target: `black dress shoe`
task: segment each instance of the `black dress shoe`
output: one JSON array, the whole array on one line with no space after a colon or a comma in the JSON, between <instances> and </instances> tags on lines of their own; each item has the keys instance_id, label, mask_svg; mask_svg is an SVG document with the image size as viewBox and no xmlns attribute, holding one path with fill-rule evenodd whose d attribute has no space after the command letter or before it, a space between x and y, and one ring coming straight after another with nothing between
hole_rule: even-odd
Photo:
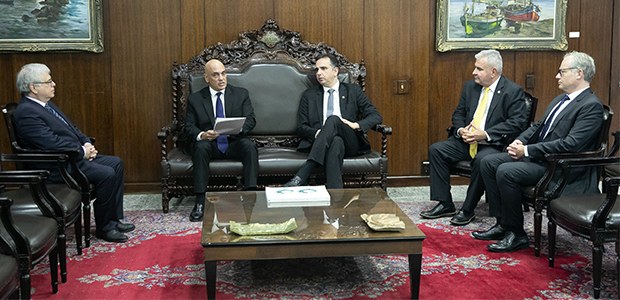
<instances>
[{"instance_id":1,"label":"black dress shoe","mask_svg":"<svg viewBox=\"0 0 620 300\"><path fill-rule=\"evenodd\" d=\"M455 208L453 204L451 202L450 205L445 205L441 202L434 207L429 210L423 211L420 214L421 217L429 219L434 219L443 217L447 217L455 215L457 213Z\"/></svg>"},{"instance_id":2,"label":"black dress shoe","mask_svg":"<svg viewBox=\"0 0 620 300\"><path fill-rule=\"evenodd\" d=\"M134 230L135 230L135 225L134 225L130 223L125 223L117 222L117 226L116 227L119 232L123 233L130 232Z\"/></svg>"},{"instance_id":3,"label":"black dress shoe","mask_svg":"<svg viewBox=\"0 0 620 300\"><path fill-rule=\"evenodd\" d=\"M123 243L127 241L128 237L122 233L115 229L107 231L96 231L96 237L103 240L110 242L119 243Z\"/></svg>"},{"instance_id":4,"label":"black dress shoe","mask_svg":"<svg viewBox=\"0 0 620 300\"><path fill-rule=\"evenodd\" d=\"M529 240L527 236L528 235L518 236L514 232L508 231L503 239L495 243L488 245L487 249L492 252L511 252L530 247L529 246Z\"/></svg>"},{"instance_id":5,"label":"black dress shoe","mask_svg":"<svg viewBox=\"0 0 620 300\"><path fill-rule=\"evenodd\" d=\"M467 214L462 210L450 220L450 223L457 226L461 226L469 224L469 223L475 219L475 213Z\"/></svg>"},{"instance_id":6,"label":"black dress shoe","mask_svg":"<svg viewBox=\"0 0 620 300\"><path fill-rule=\"evenodd\" d=\"M294 176L294 177L282 186L287 187L301 186L303 183L302 179L298 176Z\"/></svg>"},{"instance_id":7,"label":"black dress shoe","mask_svg":"<svg viewBox=\"0 0 620 300\"><path fill-rule=\"evenodd\" d=\"M500 240L504 238L507 232L507 231L498 224L497 224L485 231L475 231L471 234L473 238L480 240Z\"/></svg>"},{"instance_id":8,"label":"black dress shoe","mask_svg":"<svg viewBox=\"0 0 620 300\"><path fill-rule=\"evenodd\" d=\"M199 222L203 220L204 210L204 204L195 204L190 214L189 220L191 221L189 222Z\"/></svg>"}]
</instances>

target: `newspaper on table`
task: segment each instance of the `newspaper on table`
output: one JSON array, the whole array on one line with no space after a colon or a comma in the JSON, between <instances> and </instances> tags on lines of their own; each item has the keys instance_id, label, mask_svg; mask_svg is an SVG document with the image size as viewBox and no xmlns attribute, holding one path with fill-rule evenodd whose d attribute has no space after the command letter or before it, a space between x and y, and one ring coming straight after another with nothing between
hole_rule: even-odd
<instances>
[{"instance_id":1,"label":"newspaper on table","mask_svg":"<svg viewBox=\"0 0 620 300\"><path fill-rule=\"evenodd\" d=\"M213 130L222 135L235 135L240 133L245 122L246 117L236 117L232 118L216 118Z\"/></svg>"},{"instance_id":2,"label":"newspaper on table","mask_svg":"<svg viewBox=\"0 0 620 300\"><path fill-rule=\"evenodd\" d=\"M266 187L265 192L268 208L283 207L298 207L321 206L330 206L331 202L331 197L324 185L320 186L307 186L285 187Z\"/></svg>"}]
</instances>

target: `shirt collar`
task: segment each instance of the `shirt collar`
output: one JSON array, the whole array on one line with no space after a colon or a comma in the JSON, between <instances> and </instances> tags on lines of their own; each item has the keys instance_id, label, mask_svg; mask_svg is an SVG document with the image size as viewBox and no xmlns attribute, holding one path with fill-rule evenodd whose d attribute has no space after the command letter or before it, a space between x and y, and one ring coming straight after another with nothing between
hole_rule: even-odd
<instances>
[{"instance_id":1,"label":"shirt collar","mask_svg":"<svg viewBox=\"0 0 620 300\"><path fill-rule=\"evenodd\" d=\"M47 102L44 102L34 98L27 96L25 96L26 98L35 102L39 104L44 107L47 105Z\"/></svg>"},{"instance_id":2,"label":"shirt collar","mask_svg":"<svg viewBox=\"0 0 620 300\"><path fill-rule=\"evenodd\" d=\"M336 80L334 84L330 87L327 87L323 86L324 92L326 92L330 89L335 89L333 90L337 91L339 90L339 86L340 84L339 80Z\"/></svg>"}]
</instances>

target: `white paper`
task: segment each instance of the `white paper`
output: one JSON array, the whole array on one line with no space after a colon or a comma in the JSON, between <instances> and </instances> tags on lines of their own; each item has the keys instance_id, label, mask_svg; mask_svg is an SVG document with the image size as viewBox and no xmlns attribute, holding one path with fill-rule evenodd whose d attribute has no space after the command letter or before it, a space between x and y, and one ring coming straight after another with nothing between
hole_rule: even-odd
<instances>
[{"instance_id":1,"label":"white paper","mask_svg":"<svg viewBox=\"0 0 620 300\"><path fill-rule=\"evenodd\" d=\"M217 118L214 127L214 131L221 135L235 135L240 133L244 124L246 117L235 117L233 118Z\"/></svg>"},{"instance_id":2,"label":"white paper","mask_svg":"<svg viewBox=\"0 0 620 300\"><path fill-rule=\"evenodd\" d=\"M322 206L329 206L331 198L330 195L324 185L322 186L308 186L286 187L266 187L265 192L268 208L281 207L299 207Z\"/></svg>"}]
</instances>

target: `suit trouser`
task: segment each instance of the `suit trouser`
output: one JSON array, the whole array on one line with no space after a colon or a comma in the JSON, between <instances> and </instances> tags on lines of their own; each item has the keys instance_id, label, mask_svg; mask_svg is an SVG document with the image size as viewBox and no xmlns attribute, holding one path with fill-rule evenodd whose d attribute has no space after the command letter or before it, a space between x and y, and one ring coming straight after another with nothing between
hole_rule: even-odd
<instances>
[{"instance_id":1,"label":"suit trouser","mask_svg":"<svg viewBox=\"0 0 620 300\"><path fill-rule=\"evenodd\" d=\"M482 161L481 168L481 174L485 184L489 205L500 211L499 220L502 227L513 232L518 235L525 235L522 205L523 198L522 193L522 187L535 185L544 174L546 170L546 166L542 164L533 162L526 158L521 160L513 160L507 152L486 156Z\"/></svg>"},{"instance_id":2,"label":"suit trouser","mask_svg":"<svg viewBox=\"0 0 620 300\"><path fill-rule=\"evenodd\" d=\"M90 183L95 186L96 199L93 204L95 220L97 230L104 231L115 229L116 225L119 220L124 218L123 207L124 183L124 166L123 162L119 157L111 156L99 155L93 161L84 160L79 163L79 167L88 179Z\"/></svg>"},{"instance_id":3,"label":"suit trouser","mask_svg":"<svg viewBox=\"0 0 620 300\"><path fill-rule=\"evenodd\" d=\"M460 161L469 161L472 169L470 181L462 208L465 213L469 214L473 213L484 192L484 183L480 174L480 163L485 156L501 152L499 147L484 145L479 145L477 155L472 159L469 153L469 144L450 136L448 140L443 141L432 144L429 149L430 175L430 196L431 200L443 202L453 202L451 191L450 178L450 166L455 164ZM489 213L493 216L494 212L491 210Z\"/></svg>"},{"instance_id":4,"label":"suit trouser","mask_svg":"<svg viewBox=\"0 0 620 300\"><path fill-rule=\"evenodd\" d=\"M221 153L217 147L216 140L208 141L204 140L195 142L192 149L194 191L196 194L205 193L208 184L209 172L209 164L212 159L220 159L227 158L241 160L243 167L243 179L245 188L257 187L258 165L258 151L256 145L248 138L240 138L238 139L229 139L229 145L226 153Z\"/></svg>"},{"instance_id":5,"label":"suit trouser","mask_svg":"<svg viewBox=\"0 0 620 300\"><path fill-rule=\"evenodd\" d=\"M314 141L308 156L308 160L312 160L325 167L326 185L327 188L343 188L342 173L342 168L344 157L357 156L359 149L359 143L357 135L355 131L347 125L342 122L338 116L329 116Z\"/></svg>"}]
</instances>

